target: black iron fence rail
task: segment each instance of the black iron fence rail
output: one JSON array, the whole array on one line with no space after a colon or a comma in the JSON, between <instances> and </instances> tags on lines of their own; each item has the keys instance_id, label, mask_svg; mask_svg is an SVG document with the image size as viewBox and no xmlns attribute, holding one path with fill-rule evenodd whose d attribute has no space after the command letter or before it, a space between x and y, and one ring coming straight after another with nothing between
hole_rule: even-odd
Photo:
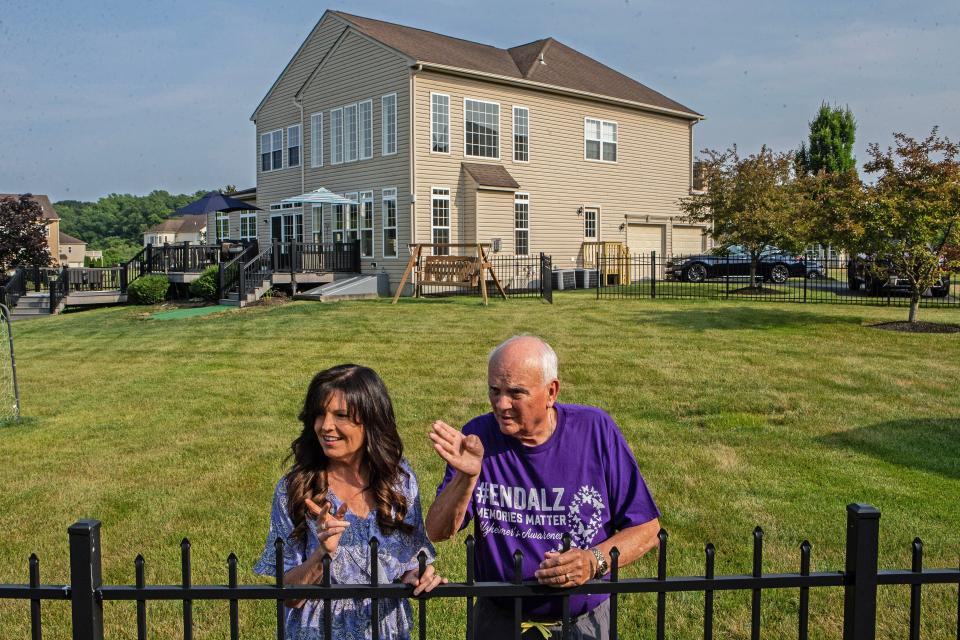
<instances>
[{"instance_id":1,"label":"black iron fence rail","mask_svg":"<svg viewBox=\"0 0 960 640\"><path fill-rule=\"evenodd\" d=\"M564 615L561 622L564 638L570 630L569 596L587 594L611 594L610 638L617 638L620 594L657 593L656 637L660 640L666 636L667 593L703 592L704 640L713 640L715 596L716 591L751 591L751 638L759 639L762 626L762 594L767 589L798 589L797 636L802 640L809 637L809 589L814 588L843 588L843 640L869 640L876 636L877 588L884 585L910 586L909 639L920 639L922 585L960 584L960 569L927 569L923 567L923 543L918 537L912 544L912 569L878 570L880 512L867 504L852 504L847 507L846 559L844 571L810 573L811 545L805 540L800 546L800 572L763 574L763 530L758 527L753 531L753 566L750 575L714 575L715 547L708 543L704 549L704 576L667 576L668 534L660 531L656 578L619 579L618 550L611 550L611 579L591 582L562 592L521 578L522 554L514 554L514 576L511 582L475 582L474 577L474 539L469 535L465 543L467 582L442 585L417 599L420 638L425 638L428 625L428 601L440 598L467 598L467 638L474 638L472 614L475 597L513 598L514 639L521 638L520 614L522 598L548 595L562 598ZM284 600L311 599L322 601L324 608L324 638L332 638L331 601L354 598L371 599L372 619L378 620L379 599L411 597L412 587L403 584L377 584L378 540L370 539L371 584L331 584L327 576L321 585L284 585L281 538L276 541L277 560L274 585L238 585L236 555L227 557L228 581L226 585L192 585L191 544L186 538L181 545L181 585L146 585L144 557L135 558L136 585L103 585L101 574L100 522L86 519L69 527L71 585L41 585L38 557L30 557L30 584L0 584L0 599L29 601L32 638L41 639L41 601L71 601L73 640L103 640L103 602L136 601L137 638L148 637L148 601L181 601L185 640L193 638L193 602L203 600L229 601L230 638L239 639L239 601L275 601L277 614L277 638L285 637ZM958 588L957 635L960 639L960 592ZM329 576L330 556L323 557L324 575ZM379 639L379 625L371 625L372 638ZM420 553L420 570L425 570L425 555Z\"/></svg>"}]
</instances>

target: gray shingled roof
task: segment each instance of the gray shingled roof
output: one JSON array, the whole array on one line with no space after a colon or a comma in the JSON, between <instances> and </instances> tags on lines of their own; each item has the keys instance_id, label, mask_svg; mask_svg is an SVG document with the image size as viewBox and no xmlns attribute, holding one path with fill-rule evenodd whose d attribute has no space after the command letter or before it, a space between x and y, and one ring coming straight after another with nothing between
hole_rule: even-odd
<instances>
[{"instance_id":1,"label":"gray shingled roof","mask_svg":"<svg viewBox=\"0 0 960 640\"><path fill-rule=\"evenodd\" d=\"M59 220L59 216L57 214L48 197L48 196L40 194L34 194L29 197L40 205L43 212L43 218L46 220ZM15 199L19 199L22 194L14 194L0 193L0 199L5 199L10 198Z\"/></svg>"},{"instance_id":2,"label":"gray shingled roof","mask_svg":"<svg viewBox=\"0 0 960 640\"><path fill-rule=\"evenodd\" d=\"M206 214L197 214L167 219L156 225L148 229L145 233L197 233L207 226Z\"/></svg>"}]
</instances>

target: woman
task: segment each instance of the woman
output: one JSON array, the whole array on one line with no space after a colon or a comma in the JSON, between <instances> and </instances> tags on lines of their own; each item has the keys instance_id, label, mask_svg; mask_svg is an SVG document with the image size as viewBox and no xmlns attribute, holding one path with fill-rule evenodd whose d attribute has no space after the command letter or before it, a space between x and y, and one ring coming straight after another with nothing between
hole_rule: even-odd
<instances>
[{"instance_id":1,"label":"woman","mask_svg":"<svg viewBox=\"0 0 960 640\"><path fill-rule=\"evenodd\" d=\"M418 574L418 552L424 551L430 564L436 554L425 533L416 477L405 459L389 395L383 382L372 369L355 365L341 365L318 373L311 381L300 417L303 432L291 444L293 464L276 486L265 550L253 571L262 575L275 576L275 539L280 536L284 540L283 565L285 584L320 584L323 580L322 557L331 554L331 583L370 583L369 539L375 535L380 542L378 558L380 584L398 581L414 586L415 596L448 581L440 577L429 563L422 578ZM333 637L348 639L372 637L370 600L341 600L332 602ZM323 637L323 609L321 601L287 601L286 638L301 640ZM408 600L384 599L379 601L380 637L386 639L408 639L412 623L412 613Z\"/></svg>"}]
</instances>

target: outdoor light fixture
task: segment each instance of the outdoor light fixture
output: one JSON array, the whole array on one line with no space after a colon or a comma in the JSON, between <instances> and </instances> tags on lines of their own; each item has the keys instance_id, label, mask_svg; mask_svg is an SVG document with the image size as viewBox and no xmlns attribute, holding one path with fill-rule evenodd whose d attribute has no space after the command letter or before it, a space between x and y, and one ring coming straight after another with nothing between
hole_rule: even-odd
<instances>
[{"instance_id":1,"label":"outdoor light fixture","mask_svg":"<svg viewBox=\"0 0 960 640\"><path fill-rule=\"evenodd\" d=\"M583 214L583 207L578 207L577 211L577 215L580 216L584 215Z\"/></svg>"},{"instance_id":2,"label":"outdoor light fixture","mask_svg":"<svg viewBox=\"0 0 960 640\"><path fill-rule=\"evenodd\" d=\"M624 222L619 225L619 229L620 231L624 231L626 227L626 223Z\"/></svg>"}]
</instances>

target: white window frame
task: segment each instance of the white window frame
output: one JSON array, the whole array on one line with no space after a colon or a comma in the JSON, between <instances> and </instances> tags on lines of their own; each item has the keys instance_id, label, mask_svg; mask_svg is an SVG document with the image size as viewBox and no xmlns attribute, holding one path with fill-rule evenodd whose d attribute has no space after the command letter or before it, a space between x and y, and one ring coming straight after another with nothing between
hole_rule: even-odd
<instances>
[{"instance_id":1,"label":"white window frame","mask_svg":"<svg viewBox=\"0 0 960 640\"><path fill-rule=\"evenodd\" d=\"M600 211L599 207L595 207L583 206L583 227L584 241L599 241L600 217ZM587 235L587 217L590 212L595 213L594 226L594 235L592 236Z\"/></svg>"},{"instance_id":2,"label":"white window frame","mask_svg":"<svg viewBox=\"0 0 960 640\"><path fill-rule=\"evenodd\" d=\"M255 212L251 211L244 211L240 213L240 239L257 239L257 216ZM245 226L249 226L251 219L252 220L253 234L245 233Z\"/></svg>"},{"instance_id":3,"label":"white window frame","mask_svg":"<svg viewBox=\"0 0 960 640\"><path fill-rule=\"evenodd\" d=\"M375 251L375 244L374 221L375 214L374 201L374 194L373 190L359 192L359 218L358 222L359 230L358 236L361 242L361 258L373 258ZM369 244L365 243L364 235L369 233ZM365 210L369 204L369 216L367 216ZM368 248L368 252L364 250Z\"/></svg>"},{"instance_id":4,"label":"white window frame","mask_svg":"<svg viewBox=\"0 0 960 640\"><path fill-rule=\"evenodd\" d=\"M476 158L482 158L500 160L501 156L500 150L501 142L501 133L502 128L501 121L501 106L499 102L468 97L463 97L463 152L465 157ZM497 109L497 133L496 156L474 154L467 153L468 144L467 143L467 102L471 102L469 101L489 105L496 105Z\"/></svg>"},{"instance_id":5,"label":"white window frame","mask_svg":"<svg viewBox=\"0 0 960 640\"><path fill-rule=\"evenodd\" d=\"M430 92L430 135L429 140L431 153L443 155L450 155L451 151L451 134L450 111L450 95L441 93ZM446 151L438 151L434 149L434 129L439 124L436 119L439 112L435 111L434 96L446 98L446 144Z\"/></svg>"},{"instance_id":6,"label":"white window frame","mask_svg":"<svg viewBox=\"0 0 960 640\"><path fill-rule=\"evenodd\" d=\"M603 120L598 118L584 117L584 160L591 162L597 162L609 164L617 164L619 159L619 127L618 122L609 120ZM587 155L587 141L599 142L600 146L599 151L599 158L589 158ZM588 122L594 122L600 124L600 138L587 138L588 129ZM614 150L615 160L604 160L603 157L604 144L614 144ZM604 125L613 125L614 129L614 141L604 141Z\"/></svg>"},{"instance_id":7,"label":"white window frame","mask_svg":"<svg viewBox=\"0 0 960 640\"><path fill-rule=\"evenodd\" d=\"M287 142L285 158L286 166L289 167L299 167L302 163L302 154L303 150L302 137L302 128L300 124L296 124L287 127L286 136ZM297 160L296 164L290 163L290 151L295 148L297 149ZM296 130L297 140L297 145L291 145L291 132Z\"/></svg>"},{"instance_id":8,"label":"white window frame","mask_svg":"<svg viewBox=\"0 0 960 640\"><path fill-rule=\"evenodd\" d=\"M260 139L260 152L258 165L258 169L263 173L279 170L283 168L283 150L283 129L279 128L261 134ZM263 169L264 141L265 137L270 143L270 148L269 153L271 161L271 165L269 169ZM273 161L274 155L278 150L280 153L280 161L279 166L275 166ZM279 133L279 146L274 146L276 141L275 136Z\"/></svg>"},{"instance_id":9,"label":"white window frame","mask_svg":"<svg viewBox=\"0 0 960 640\"><path fill-rule=\"evenodd\" d=\"M518 163L530 163L530 112L529 108L521 105L514 105L512 109L512 154L513 162ZM526 160L517 159L517 110L522 110L526 112Z\"/></svg>"},{"instance_id":10,"label":"white window frame","mask_svg":"<svg viewBox=\"0 0 960 640\"><path fill-rule=\"evenodd\" d=\"M530 256L530 200L529 193L523 192L516 192L514 195L514 254L517 256ZM522 203L526 205L526 214L525 227L521 227L517 226L517 205ZM526 233L526 252L522 253L518 252L518 235L521 231Z\"/></svg>"},{"instance_id":11,"label":"white window frame","mask_svg":"<svg viewBox=\"0 0 960 640\"><path fill-rule=\"evenodd\" d=\"M323 167L323 113L319 112L310 115L311 153L311 168Z\"/></svg>"},{"instance_id":12,"label":"white window frame","mask_svg":"<svg viewBox=\"0 0 960 640\"><path fill-rule=\"evenodd\" d=\"M359 131L358 110L357 103L346 105L343 106L343 129L344 151L344 163L354 162L358 160ZM354 131L350 131L350 125L348 122L351 111L353 122Z\"/></svg>"},{"instance_id":13,"label":"white window frame","mask_svg":"<svg viewBox=\"0 0 960 640\"><path fill-rule=\"evenodd\" d=\"M437 230L446 230L447 234L447 239L445 243L449 244L451 242L450 227L450 221L452 216L451 207L450 189L447 187L432 187L431 190L431 243L437 244L436 235ZM434 206L437 201L446 201L447 205L446 209L447 213L446 225L439 225L435 224L436 220L434 213ZM449 255L449 248L438 249L434 247L432 250L434 255Z\"/></svg>"},{"instance_id":14,"label":"white window frame","mask_svg":"<svg viewBox=\"0 0 960 640\"><path fill-rule=\"evenodd\" d=\"M346 224L346 217L348 214L347 204L333 204L331 212L331 241L335 243L338 242L342 243L345 242Z\"/></svg>"},{"instance_id":15,"label":"white window frame","mask_svg":"<svg viewBox=\"0 0 960 640\"><path fill-rule=\"evenodd\" d=\"M399 239L397 229L397 217L398 213L397 204L397 188L382 188L381 216L382 222L382 255L384 259L397 259L399 256ZM387 244L388 232L393 231L394 239L394 253L388 253ZM388 203L393 202L393 225L388 225Z\"/></svg>"},{"instance_id":16,"label":"white window frame","mask_svg":"<svg viewBox=\"0 0 960 640\"><path fill-rule=\"evenodd\" d=\"M360 224L359 226L360 218L358 192L350 192L342 195L358 204L347 204L344 217L344 242L352 242L359 239ZM356 221L356 225L352 225L353 219L353 208L357 207Z\"/></svg>"},{"instance_id":17,"label":"white window frame","mask_svg":"<svg viewBox=\"0 0 960 640\"><path fill-rule=\"evenodd\" d=\"M217 212L215 221L217 240L219 243L225 239L229 239L229 213L223 212ZM159 239L161 236L158 236L158 241Z\"/></svg>"},{"instance_id":18,"label":"white window frame","mask_svg":"<svg viewBox=\"0 0 960 640\"><path fill-rule=\"evenodd\" d=\"M357 115L358 127L357 148L358 146L358 160L365 160L373 158L373 151L374 147L373 136L374 127L373 122L373 103L371 98L358 103Z\"/></svg>"},{"instance_id":19,"label":"white window frame","mask_svg":"<svg viewBox=\"0 0 960 640\"><path fill-rule=\"evenodd\" d=\"M343 111L340 107L330 110L330 162L334 165L338 165L344 163Z\"/></svg>"},{"instance_id":20,"label":"white window frame","mask_svg":"<svg viewBox=\"0 0 960 640\"><path fill-rule=\"evenodd\" d=\"M397 151L397 93L392 93L381 96L381 113L382 145L381 152L382 156L396 155ZM392 99L392 115L388 115L388 99Z\"/></svg>"},{"instance_id":21,"label":"white window frame","mask_svg":"<svg viewBox=\"0 0 960 640\"><path fill-rule=\"evenodd\" d=\"M312 239L313 243L318 245L323 243L323 204L315 204L311 206L311 215Z\"/></svg>"}]
</instances>

